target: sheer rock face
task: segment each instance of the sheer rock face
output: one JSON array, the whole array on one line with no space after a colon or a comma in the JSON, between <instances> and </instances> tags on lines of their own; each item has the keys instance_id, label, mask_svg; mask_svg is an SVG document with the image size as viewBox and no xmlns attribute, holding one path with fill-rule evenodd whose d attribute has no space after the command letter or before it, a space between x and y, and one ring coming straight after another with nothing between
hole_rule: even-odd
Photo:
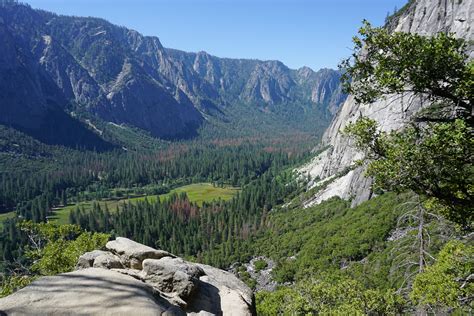
<instances>
[{"instance_id":1,"label":"sheer rock face","mask_svg":"<svg viewBox=\"0 0 474 316\"><path fill-rule=\"evenodd\" d=\"M332 114L343 103L346 96L342 91L339 79L340 75L338 71L327 69L315 71L308 67L303 67L297 70L290 69L279 61L267 61L240 59L218 58L205 52L191 53L166 48L166 52L171 59L188 69L192 69L194 73L206 82L205 89L202 85L199 91L213 91L213 94L201 99L210 100L218 105L228 105L236 102L268 107L284 104L294 105L308 104L313 106L324 105ZM192 99L196 99L196 96L188 95Z\"/></svg>"},{"instance_id":2,"label":"sheer rock face","mask_svg":"<svg viewBox=\"0 0 474 316\"><path fill-rule=\"evenodd\" d=\"M253 293L246 285L231 273L205 265L188 262L164 251L154 249L125 238L119 238L106 244L106 251L97 250L86 253L79 258L76 271L55 276L41 278L25 288L7 297L0 300L0 310L10 315L62 315L66 314L109 315L186 315L254 315L255 310Z\"/></svg>"},{"instance_id":3,"label":"sheer rock face","mask_svg":"<svg viewBox=\"0 0 474 316\"><path fill-rule=\"evenodd\" d=\"M372 104L357 104L351 95L349 96L324 134L321 149L326 149L314 158L311 162L299 169L300 173L305 176L309 174L313 180L310 185L312 186L337 176L338 172L346 174L333 182L311 199L306 202L307 207L334 196L339 196L346 199L353 198L353 206L371 198L371 180L364 176L364 167L357 167L348 173L344 172L363 156L353 148L350 140L342 136L340 131L350 122L354 121L361 116L366 116L379 122L382 129L386 131L400 129L416 111L423 107L426 102L407 94L405 95L395 95L384 100L380 100ZM429 36L438 32L453 32L458 37L472 41L474 30L474 1L447 1L416 0L409 3L407 8L388 23L388 28L393 31L411 32ZM472 42L469 51L473 58Z\"/></svg>"},{"instance_id":4,"label":"sheer rock face","mask_svg":"<svg viewBox=\"0 0 474 316\"><path fill-rule=\"evenodd\" d=\"M0 39L2 43L2 53L0 57L0 123L29 127L38 127L44 121L45 109L53 105L60 110L87 111L103 120L135 126L150 132L155 136L165 138L184 138L193 136L206 116L229 105L248 105L270 107L281 105L292 107L330 107L331 114L345 99L337 83L338 71L314 72L307 67L311 80L302 82L298 71L289 69L282 62L219 58L203 52L190 53L164 48L157 37L146 37L135 31L114 25L102 19L60 16L48 12L32 9L25 5L0 6Z\"/></svg>"}]
</instances>

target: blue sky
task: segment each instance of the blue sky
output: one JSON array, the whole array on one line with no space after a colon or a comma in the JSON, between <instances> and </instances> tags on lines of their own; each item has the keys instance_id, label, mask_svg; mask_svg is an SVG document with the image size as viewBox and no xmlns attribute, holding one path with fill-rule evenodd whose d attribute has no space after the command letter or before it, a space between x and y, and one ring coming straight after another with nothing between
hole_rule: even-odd
<instances>
[{"instance_id":1,"label":"blue sky","mask_svg":"<svg viewBox=\"0 0 474 316\"><path fill-rule=\"evenodd\" d=\"M350 55L351 41L363 19L368 19L373 25L382 25L387 13L403 6L408 0L25 0L33 7L68 15L101 17L113 23L137 30L143 34L158 36L164 46L189 51L206 51L219 57L248 58L267 60L272 59L280 60L291 68L298 68L305 65L317 69L325 67L335 68L341 59Z\"/></svg>"}]
</instances>

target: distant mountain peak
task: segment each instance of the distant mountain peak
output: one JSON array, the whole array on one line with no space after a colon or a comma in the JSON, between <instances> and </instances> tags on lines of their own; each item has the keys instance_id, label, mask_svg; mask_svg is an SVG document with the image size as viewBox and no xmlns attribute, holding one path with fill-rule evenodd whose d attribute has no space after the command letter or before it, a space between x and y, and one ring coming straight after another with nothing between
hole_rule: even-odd
<instances>
[{"instance_id":1,"label":"distant mountain peak","mask_svg":"<svg viewBox=\"0 0 474 316\"><path fill-rule=\"evenodd\" d=\"M225 116L225 110L228 105L258 108L262 106L279 115L280 108L297 109L304 107L318 107L323 118L342 102L343 96L336 83L339 77L337 72L318 77L307 67L296 70L290 69L278 60L267 60L218 58L203 51L190 53L164 48L158 37L142 35L137 31L114 25L100 18L84 17L70 17L32 9L28 6L9 4L0 8L0 19L6 23L0 25L0 40L7 45L4 56L0 57L0 73L5 75L13 61L20 59L26 76L41 78L33 80L28 87L22 78L20 69L15 70L18 80L15 87L5 84L0 85L0 96L8 97L8 106L0 109L0 122L18 124L27 127L35 120L42 120L41 115L27 119L21 118L23 112L41 112L41 105L54 100L56 108L63 109L72 105L101 119L119 124L128 124L151 132L154 136L166 138L178 138L195 135L203 119L203 113L219 113ZM21 97L15 90L22 85L32 99ZM332 84L321 84L320 79L326 81ZM38 82L44 82L41 88Z\"/></svg>"}]
</instances>

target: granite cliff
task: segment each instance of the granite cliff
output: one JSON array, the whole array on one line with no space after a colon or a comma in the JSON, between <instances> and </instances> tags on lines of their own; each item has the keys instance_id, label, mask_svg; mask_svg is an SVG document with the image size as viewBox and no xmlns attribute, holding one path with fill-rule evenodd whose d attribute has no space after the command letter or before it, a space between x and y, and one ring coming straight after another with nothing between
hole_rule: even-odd
<instances>
[{"instance_id":1,"label":"granite cliff","mask_svg":"<svg viewBox=\"0 0 474 316\"><path fill-rule=\"evenodd\" d=\"M403 95L395 95L371 104L357 104L352 96L348 97L324 134L321 146L315 150L321 151L311 162L299 169L300 175L309 175L312 180L309 185L313 187L327 181L328 185L314 196L305 202L307 206L316 204L333 196L339 196L345 199L353 198L353 206L371 198L371 179L364 176L365 167L361 166L355 166L354 162L362 158L362 154L351 146L351 140L341 134L341 130L350 122L354 121L361 116L365 116L377 121L382 129L387 131L400 129L409 121L412 115L425 105L426 101L408 94ZM392 31L411 32L427 36L440 32L449 32L460 38L470 41L469 54L474 57L472 42L474 35L474 3L470 1L461 1L445 0L441 1L421 0L411 0L407 5L388 20L386 27Z\"/></svg>"}]
</instances>

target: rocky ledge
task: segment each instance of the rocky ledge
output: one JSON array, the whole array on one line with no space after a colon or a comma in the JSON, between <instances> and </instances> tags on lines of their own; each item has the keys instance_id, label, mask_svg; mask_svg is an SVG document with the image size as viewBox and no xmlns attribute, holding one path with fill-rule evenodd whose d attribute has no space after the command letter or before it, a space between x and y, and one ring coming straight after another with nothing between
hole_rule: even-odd
<instances>
[{"instance_id":1,"label":"rocky ledge","mask_svg":"<svg viewBox=\"0 0 474 316\"><path fill-rule=\"evenodd\" d=\"M76 271L39 279L28 286L9 296L0 300L0 314L15 315L69 315L74 314L91 315L255 315L254 297L251 290L233 274L210 266L188 262L165 251L155 249L118 236L115 241L109 241L106 246L106 251L98 250L86 253L79 258Z\"/></svg>"}]
</instances>

